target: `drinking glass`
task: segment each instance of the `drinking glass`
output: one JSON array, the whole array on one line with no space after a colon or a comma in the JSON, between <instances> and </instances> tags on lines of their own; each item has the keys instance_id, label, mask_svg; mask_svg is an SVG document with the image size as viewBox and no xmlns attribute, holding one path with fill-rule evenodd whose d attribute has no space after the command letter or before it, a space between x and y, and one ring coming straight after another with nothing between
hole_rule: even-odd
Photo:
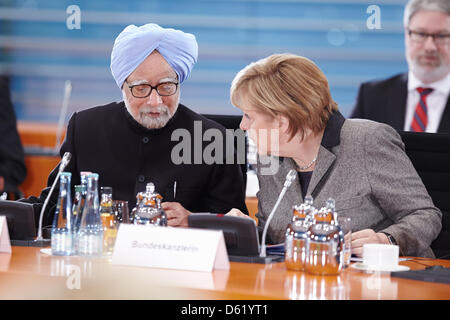
<instances>
[{"instance_id":1,"label":"drinking glass","mask_svg":"<svg viewBox=\"0 0 450 320\"><path fill-rule=\"evenodd\" d=\"M105 255L110 256L112 255L114 248L118 230L120 223L130 223L129 215L128 202L121 200L112 200L112 219L110 219L106 225L105 232L104 230L105 235L104 242L104 251Z\"/></svg>"},{"instance_id":2,"label":"drinking glass","mask_svg":"<svg viewBox=\"0 0 450 320\"><path fill-rule=\"evenodd\" d=\"M119 223L123 223L127 224L131 223L129 214L128 201L120 200L113 200L113 213L115 217L116 223L121 224Z\"/></svg>"},{"instance_id":3,"label":"drinking glass","mask_svg":"<svg viewBox=\"0 0 450 320\"><path fill-rule=\"evenodd\" d=\"M338 216L338 223L340 226L344 234L344 258L343 267L347 267L350 265L351 253L352 230L351 218L347 216Z\"/></svg>"}]
</instances>

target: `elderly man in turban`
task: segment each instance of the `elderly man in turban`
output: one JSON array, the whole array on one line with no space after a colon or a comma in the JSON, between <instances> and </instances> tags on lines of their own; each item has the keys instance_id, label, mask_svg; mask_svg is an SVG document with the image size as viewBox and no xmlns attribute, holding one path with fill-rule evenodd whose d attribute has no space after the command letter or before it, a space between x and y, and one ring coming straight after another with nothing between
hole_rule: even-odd
<instances>
[{"instance_id":1,"label":"elderly man in turban","mask_svg":"<svg viewBox=\"0 0 450 320\"><path fill-rule=\"evenodd\" d=\"M131 24L121 32L115 41L111 56L111 71L117 85L122 91L124 101L116 102L74 113L69 121L66 137L59 153L72 152L72 158L65 171L72 172L72 186L80 183L80 172L87 171L99 173L99 186L108 186L113 188L113 199L127 200L131 209L135 206L137 193L145 190L146 183L153 182L157 192L163 196L163 207L168 217L168 224L172 226L187 226L187 218L191 212L205 212L224 213L235 207L239 207L246 212L243 174L239 164L226 164L222 161L211 164L201 163L174 163L171 152L178 142L172 140L172 133L179 128L191 134L192 140L202 138L194 135L195 122L201 123L202 135L206 130L214 128L225 134L225 128L180 104L180 86L189 75L197 59L198 48L194 35L177 30L163 28L155 24L149 24L138 27ZM56 190L51 196L43 225L51 225L58 194ZM50 188L45 188L39 198L31 197L24 201L36 203L36 213L39 212ZM47 185L51 186L60 167L56 167L49 177ZM205 148L205 142L200 142Z\"/></svg>"}]
</instances>

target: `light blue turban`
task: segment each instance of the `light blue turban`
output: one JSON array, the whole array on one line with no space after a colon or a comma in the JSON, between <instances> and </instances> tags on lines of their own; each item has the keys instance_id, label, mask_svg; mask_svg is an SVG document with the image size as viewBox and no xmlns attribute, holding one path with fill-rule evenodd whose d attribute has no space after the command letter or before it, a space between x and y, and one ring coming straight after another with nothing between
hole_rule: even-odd
<instances>
[{"instance_id":1,"label":"light blue turban","mask_svg":"<svg viewBox=\"0 0 450 320\"><path fill-rule=\"evenodd\" d=\"M198 46L194 35L170 28L163 28L156 24L150 23L139 27L132 25L127 26L117 37L114 44L111 55L111 63L110 68L117 85L121 88L127 77L155 50L160 53L174 70L178 76L179 83L182 83L189 75L193 67L197 60L198 52Z\"/></svg>"}]
</instances>

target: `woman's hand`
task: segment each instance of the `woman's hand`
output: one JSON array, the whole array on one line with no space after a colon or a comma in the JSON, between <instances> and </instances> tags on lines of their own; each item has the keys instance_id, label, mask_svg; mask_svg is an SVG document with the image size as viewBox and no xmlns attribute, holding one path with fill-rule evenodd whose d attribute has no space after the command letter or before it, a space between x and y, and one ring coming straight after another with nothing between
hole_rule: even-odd
<instances>
[{"instance_id":1,"label":"woman's hand","mask_svg":"<svg viewBox=\"0 0 450 320\"><path fill-rule=\"evenodd\" d=\"M363 251L363 245L371 243L386 244L390 244L388 237L383 233L377 233L371 229L365 229L352 233L352 240L351 244L352 248L352 254L359 256L357 257L362 257Z\"/></svg>"},{"instance_id":2,"label":"woman's hand","mask_svg":"<svg viewBox=\"0 0 450 320\"><path fill-rule=\"evenodd\" d=\"M227 213L225 214L228 216L232 216L243 217L253 219L247 215L246 215L239 210L239 209L234 208L232 209Z\"/></svg>"}]
</instances>

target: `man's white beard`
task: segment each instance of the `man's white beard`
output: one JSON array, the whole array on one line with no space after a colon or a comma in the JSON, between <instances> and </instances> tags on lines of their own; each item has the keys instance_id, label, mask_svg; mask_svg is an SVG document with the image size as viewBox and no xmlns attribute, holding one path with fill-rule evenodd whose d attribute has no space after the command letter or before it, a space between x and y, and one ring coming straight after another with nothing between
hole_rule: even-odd
<instances>
[{"instance_id":1,"label":"man's white beard","mask_svg":"<svg viewBox=\"0 0 450 320\"><path fill-rule=\"evenodd\" d=\"M440 56L440 64L436 67L431 70L426 69L425 67L421 66L417 58L414 60L410 59L407 55L407 60L409 68L417 78L421 81L425 83L430 83L435 82L444 78L450 71L450 66L445 65L443 60Z\"/></svg>"},{"instance_id":2,"label":"man's white beard","mask_svg":"<svg viewBox=\"0 0 450 320\"><path fill-rule=\"evenodd\" d=\"M178 103L172 114L169 108L165 105L160 105L157 107L150 107L146 106L139 109L138 114L133 114L132 110L129 104L127 97L123 93L123 98L126 108L128 112L137 122L143 126L148 129L158 129L164 127L173 116L178 106ZM161 114L156 118L149 115L150 112L158 112Z\"/></svg>"}]
</instances>

